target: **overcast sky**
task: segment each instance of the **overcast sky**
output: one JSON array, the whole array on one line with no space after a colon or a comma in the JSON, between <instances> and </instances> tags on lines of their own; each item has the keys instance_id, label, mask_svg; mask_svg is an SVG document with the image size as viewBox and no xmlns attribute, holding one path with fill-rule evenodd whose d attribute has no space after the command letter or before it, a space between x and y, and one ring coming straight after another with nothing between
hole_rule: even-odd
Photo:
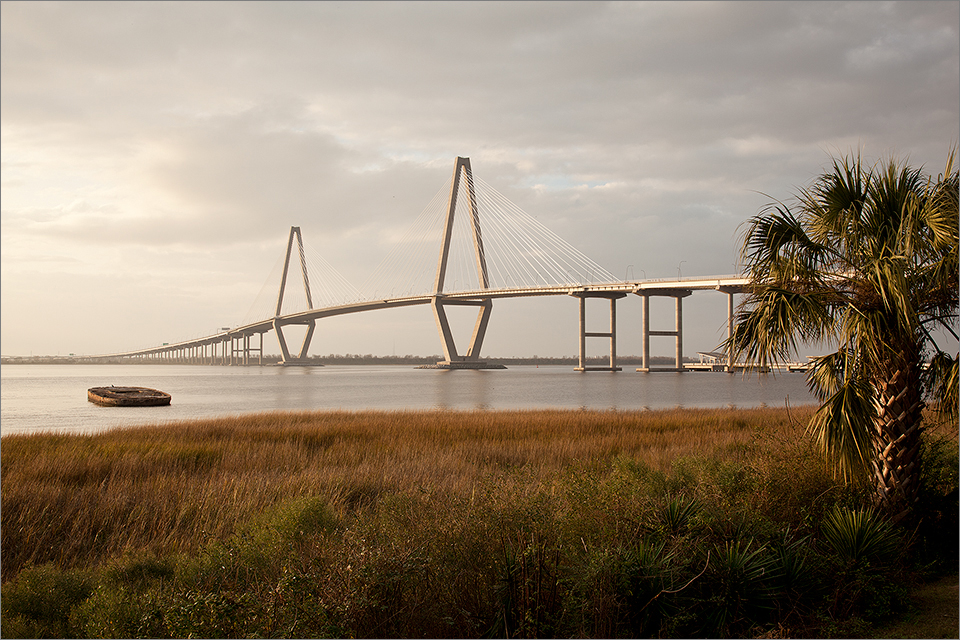
<instances>
[{"instance_id":1,"label":"overcast sky","mask_svg":"<svg viewBox=\"0 0 960 640\"><path fill-rule=\"evenodd\" d=\"M2 113L2 316L0 346L4 355L112 353L197 337L242 323L285 250L290 225L301 226L305 242L359 288L450 177L456 156L470 156L474 174L619 278L667 278L734 273L741 224L774 198L785 199L831 164L831 156L860 152L871 161L896 155L937 175L958 138L960 79L960 2L948 2L387 3L2 2ZM484 350L488 356L577 354L577 301L560 297L496 301ZM321 320L310 353L439 354L442 348L427 306ZM725 296L698 292L684 302L685 355L714 348L725 335ZM619 354L640 354L640 300L632 296L618 303ZM654 300L654 329L672 329L672 303ZM652 343L654 354L673 355L672 339L659 337ZM590 318L604 330L606 310L598 303ZM591 354L605 354L606 343L590 344Z\"/></svg>"}]
</instances>

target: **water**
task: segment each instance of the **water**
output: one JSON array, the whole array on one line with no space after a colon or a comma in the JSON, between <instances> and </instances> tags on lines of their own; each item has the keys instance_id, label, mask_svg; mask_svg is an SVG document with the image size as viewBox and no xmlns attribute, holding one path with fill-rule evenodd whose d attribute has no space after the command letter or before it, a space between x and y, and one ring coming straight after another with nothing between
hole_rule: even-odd
<instances>
[{"instance_id":1,"label":"water","mask_svg":"<svg viewBox=\"0 0 960 640\"><path fill-rule=\"evenodd\" d=\"M616 410L657 409L680 407L741 407L799 405L815 402L806 389L804 375L795 373L748 377L718 373L637 373L627 367L620 373L600 372L578 373L568 366L517 366L504 370L456 371L414 369L410 366L242 367L155 365L3 365L0 369L0 434L45 431L88 433L124 426L278 410L404 410L535 409L546 408ZM102 407L87 401L86 390L92 386L151 386L173 394L171 406L138 408Z\"/></svg>"}]
</instances>

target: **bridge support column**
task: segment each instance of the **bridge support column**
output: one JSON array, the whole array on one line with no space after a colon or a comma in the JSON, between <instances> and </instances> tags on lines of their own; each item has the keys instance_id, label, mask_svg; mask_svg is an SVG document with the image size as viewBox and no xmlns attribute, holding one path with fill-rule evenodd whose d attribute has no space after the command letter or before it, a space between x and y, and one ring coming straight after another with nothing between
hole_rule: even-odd
<instances>
[{"instance_id":1,"label":"bridge support column","mask_svg":"<svg viewBox=\"0 0 960 640\"><path fill-rule=\"evenodd\" d=\"M721 291L727 294L727 353L726 372L733 373L735 369L734 366L734 353L732 341L734 326L734 295L735 291L727 288L720 288Z\"/></svg>"},{"instance_id":2,"label":"bridge support column","mask_svg":"<svg viewBox=\"0 0 960 640\"><path fill-rule=\"evenodd\" d=\"M436 366L440 368L463 369L503 368L502 365L492 365L480 360L480 355L483 341L492 309L492 300L488 298L477 300L443 300L443 296L434 296L431 301L431 305L443 347L445 360L438 362ZM478 313L471 339L465 355L459 355L444 307L446 305L473 306L479 307Z\"/></svg>"},{"instance_id":3,"label":"bridge support column","mask_svg":"<svg viewBox=\"0 0 960 640\"><path fill-rule=\"evenodd\" d=\"M273 325L276 332L281 352L281 364L285 363L291 360L290 354L278 319L274 319Z\"/></svg>"},{"instance_id":4,"label":"bridge support column","mask_svg":"<svg viewBox=\"0 0 960 640\"><path fill-rule=\"evenodd\" d=\"M258 346L255 350L258 355L258 365L261 366L263 365L263 332L258 333L259 338L258 342Z\"/></svg>"},{"instance_id":5,"label":"bridge support column","mask_svg":"<svg viewBox=\"0 0 960 640\"><path fill-rule=\"evenodd\" d=\"M682 299L692 294L692 290L684 289L664 289L654 291L639 291L635 293L643 298L642 343L642 366L636 370L640 372L669 371L675 371L680 372L684 371L682 359L683 349L682 304ZM666 296L675 298L675 330L651 331L649 315L649 297L654 296ZM675 337L675 366L671 368L654 368L650 366L650 355L649 340L650 336Z\"/></svg>"},{"instance_id":6,"label":"bridge support column","mask_svg":"<svg viewBox=\"0 0 960 640\"><path fill-rule=\"evenodd\" d=\"M618 371L622 370L617 364L616 341L616 301L627 294L616 292L590 293L584 292L571 294L579 298L579 355L577 371ZM586 299L589 297L607 298L610 302L610 321L609 332L586 332ZM604 337L609 339L609 367L588 367L586 363L587 359L586 350L586 341L587 337Z\"/></svg>"}]
</instances>

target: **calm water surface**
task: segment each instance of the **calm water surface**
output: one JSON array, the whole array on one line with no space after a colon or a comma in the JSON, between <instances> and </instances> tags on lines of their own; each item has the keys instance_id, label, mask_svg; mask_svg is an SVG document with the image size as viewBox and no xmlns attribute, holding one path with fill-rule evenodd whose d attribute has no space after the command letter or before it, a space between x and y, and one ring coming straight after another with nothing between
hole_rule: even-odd
<instances>
[{"instance_id":1,"label":"calm water surface","mask_svg":"<svg viewBox=\"0 0 960 640\"><path fill-rule=\"evenodd\" d=\"M0 434L40 431L91 432L123 426L270 411L295 410L432 410L576 408L607 410L660 409L678 407L741 407L797 405L814 403L801 373L745 377L719 373L637 373L627 366L622 372L576 372L567 366L517 366L504 370L468 371L420 370L407 366L241 367L154 365L3 365L0 369ZM100 407L87 401L86 390L92 386L151 386L173 394L171 406L138 408Z\"/></svg>"}]
</instances>

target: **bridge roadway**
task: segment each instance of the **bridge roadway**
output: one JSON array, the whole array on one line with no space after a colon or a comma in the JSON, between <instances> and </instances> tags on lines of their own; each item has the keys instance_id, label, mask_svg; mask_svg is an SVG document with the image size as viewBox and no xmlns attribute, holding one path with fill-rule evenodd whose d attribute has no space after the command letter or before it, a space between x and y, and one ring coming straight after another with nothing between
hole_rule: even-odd
<instances>
[{"instance_id":1,"label":"bridge roadway","mask_svg":"<svg viewBox=\"0 0 960 640\"><path fill-rule=\"evenodd\" d=\"M522 297L567 295L580 298L580 370L616 370L616 320L615 301L630 294L644 297L643 322L643 365L640 370L648 370L649 336L673 336L676 340L676 366L667 370L682 370L682 299L695 291L714 290L728 294L728 333L733 329L733 294L744 292L749 285L749 279L737 276L712 276L689 278L628 281L598 284L558 285L501 289L483 289L362 301L286 314L229 329L207 336L150 348L88 357L92 359L127 358L158 358L189 362L217 364L251 364L250 352L257 352L262 363L262 334L277 329L285 359L294 363L298 358L290 357L279 328L288 325L309 325L308 333L299 357L305 358L315 321L322 318L369 311L435 303L478 305L487 300ZM649 331L649 300L651 296L675 297L676 301L676 324L673 330ZM610 332L587 332L584 325L584 305L587 298L610 299ZM610 366L586 369L584 355L584 341L586 337L606 337L610 339ZM260 334L259 347L251 347L249 337ZM222 354L217 355L217 345L222 345Z\"/></svg>"}]
</instances>

